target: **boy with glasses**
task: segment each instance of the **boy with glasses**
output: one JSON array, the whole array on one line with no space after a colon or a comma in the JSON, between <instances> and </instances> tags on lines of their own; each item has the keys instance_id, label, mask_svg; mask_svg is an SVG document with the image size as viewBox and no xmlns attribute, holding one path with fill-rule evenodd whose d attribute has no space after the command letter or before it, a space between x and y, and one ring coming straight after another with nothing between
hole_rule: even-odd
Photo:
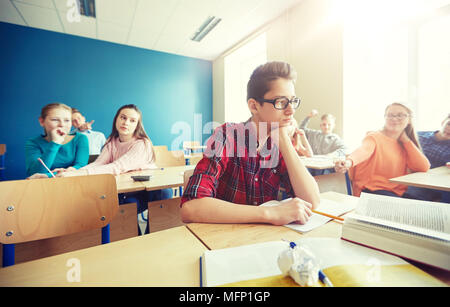
<instances>
[{"instance_id":1,"label":"boy with glasses","mask_svg":"<svg viewBox=\"0 0 450 307\"><path fill-rule=\"evenodd\" d=\"M247 85L247 103L252 116L246 123L227 123L217 128L207 143L207 147L202 160L198 163L193 175L189 181L181 201L181 215L184 222L235 223L267 223L277 225L283 225L293 222L305 224L311 215L311 209L315 209L319 204L319 190L315 181L301 161L296 151L298 132L292 124L295 110L300 104L300 99L295 96L294 83L297 75L290 64L279 62L271 62L260 66L253 73ZM276 199L281 185L285 188L288 195L293 199L275 207L259 207L262 203Z\"/></svg>"}]
</instances>

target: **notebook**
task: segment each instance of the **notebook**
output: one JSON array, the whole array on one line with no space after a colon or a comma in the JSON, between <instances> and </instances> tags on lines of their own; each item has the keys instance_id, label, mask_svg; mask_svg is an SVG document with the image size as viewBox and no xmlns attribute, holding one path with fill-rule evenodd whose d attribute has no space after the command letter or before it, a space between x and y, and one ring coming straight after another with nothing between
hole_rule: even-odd
<instances>
[{"instance_id":1,"label":"notebook","mask_svg":"<svg viewBox=\"0 0 450 307\"><path fill-rule=\"evenodd\" d=\"M319 207L315 210L335 216L339 216L351 211L355 209L356 205L353 203L349 203L345 204L322 198ZM303 233L310 231L326 223L333 219L328 217L314 213L313 213L307 223L303 225L292 223L284 226L297 231ZM290 198L280 201L273 200L262 204L259 206L276 206L290 200Z\"/></svg>"},{"instance_id":2,"label":"notebook","mask_svg":"<svg viewBox=\"0 0 450 307\"><path fill-rule=\"evenodd\" d=\"M295 242L301 246L307 246L314 254L318 260L321 268L335 286L446 286L443 283L398 257L335 238L305 238ZM217 250L205 251L200 262L201 286L210 287L220 286L257 287L274 287L299 286L288 276L283 276L277 264L277 259L280 252L288 247L288 242L280 240ZM315 286L324 286L320 282Z\"/></svg>"}]
</instances>

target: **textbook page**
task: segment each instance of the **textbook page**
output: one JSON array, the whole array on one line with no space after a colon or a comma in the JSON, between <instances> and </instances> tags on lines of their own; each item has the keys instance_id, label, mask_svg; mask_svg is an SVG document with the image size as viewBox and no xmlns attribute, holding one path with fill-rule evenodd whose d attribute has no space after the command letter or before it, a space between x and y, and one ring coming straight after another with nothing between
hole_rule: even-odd
<instances>
[{"instance_id":1,"label":"textbook page","mask_svg":"<svg viewBox=\"0 0 450 307\"><path fill-rule=\"evenodd\" d=\"M344 203L339 203L331 200L325 199L321 199L319 207L315 210L335 216L339 216L355 209L355 205L351 203L350 204ZM303 225L292 223L285 226L294 230L304 233L312 230L326 223L333 219L319 214L313 213L307 223ZM276 206L292 199L290 198L280 201L271 201L261 204L261 206Z\"/></svg>"},{"instance_id":2,"label":"textbook page","mask_svg":"<svg viewBox=\"0 0 450 307\"><path fill-rule=\"evenodd\" d=\"M450 236L450 208L447 204L425 201L399 198L372 194L362 193L355 212L356 214L380 221L389 221L384 223L386 225L422 233L434 236L438 233L447 234L443 236L448 240Z\"/></svg>"}]
</instances>

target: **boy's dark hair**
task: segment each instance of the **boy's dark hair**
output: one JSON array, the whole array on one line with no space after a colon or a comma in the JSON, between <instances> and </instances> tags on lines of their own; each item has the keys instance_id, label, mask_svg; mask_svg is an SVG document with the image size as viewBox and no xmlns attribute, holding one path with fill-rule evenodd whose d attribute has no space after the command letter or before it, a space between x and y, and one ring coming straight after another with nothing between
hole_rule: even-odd
<instances>
[{"instance_id":1,"label":"boy's dark hair","mask_svg":"<svg viewBox=\"0 0 450 307\"><path fill-rule=\"evenodd\" d=\"M297 76L295 69L290 64L283 62L278 62L274 61L258 66L253 72L247 85L247 100L252 98L256 100L263 98L265 94L270 90L269 83L280 78L290 80L295 83Z\"/></svg>"}]
</instances>

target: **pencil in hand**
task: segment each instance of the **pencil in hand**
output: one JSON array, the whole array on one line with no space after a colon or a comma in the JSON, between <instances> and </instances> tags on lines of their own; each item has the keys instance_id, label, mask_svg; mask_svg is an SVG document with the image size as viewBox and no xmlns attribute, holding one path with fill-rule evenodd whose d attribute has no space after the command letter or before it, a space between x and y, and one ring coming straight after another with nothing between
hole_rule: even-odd
<instances>
[{"instance_id":1,"label":"pencil in hand","mask_svg":"<svg viewBox=\"0 0 450 307\"><path fill-rule=\"evenodd\" d=\"M41 158L38 158L38 160L46 169L51 175L52 177L56 178L55 176L51 171L42 160Z\"/></svg>"}]
</instances>

